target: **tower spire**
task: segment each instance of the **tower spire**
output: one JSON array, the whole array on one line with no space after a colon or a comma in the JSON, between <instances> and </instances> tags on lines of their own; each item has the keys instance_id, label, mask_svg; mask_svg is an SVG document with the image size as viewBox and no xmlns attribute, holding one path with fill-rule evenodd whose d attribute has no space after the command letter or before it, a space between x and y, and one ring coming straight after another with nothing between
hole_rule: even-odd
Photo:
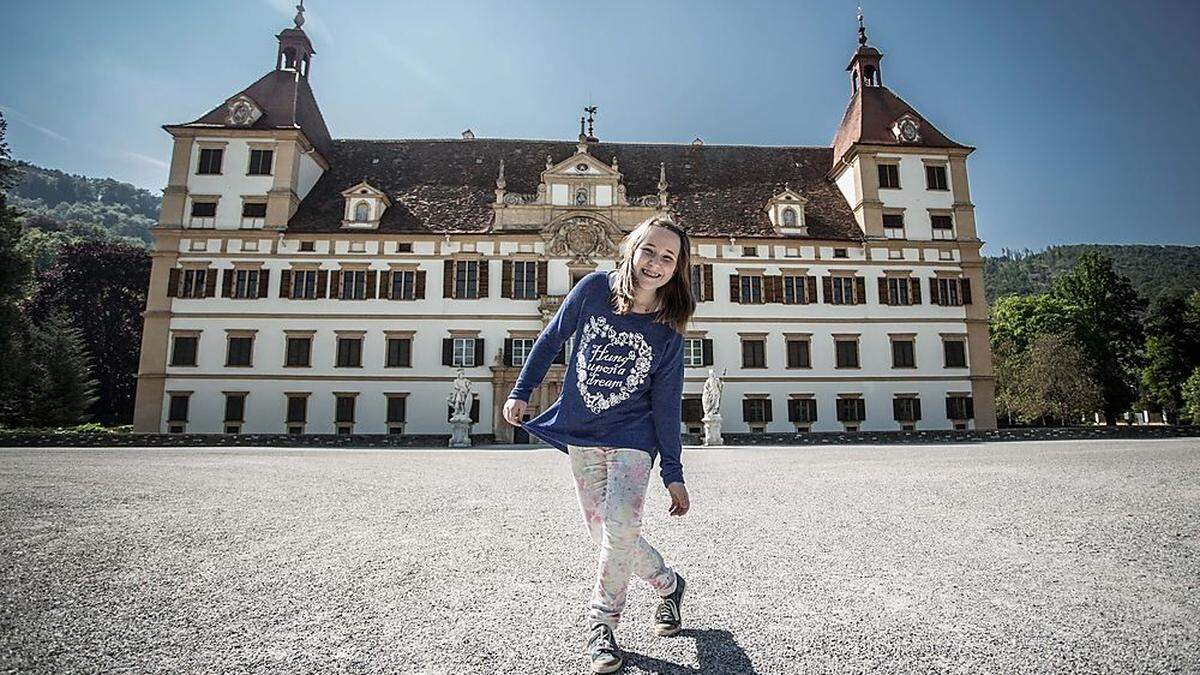
<instances>
[{"instance_id":1,"label":"tower spire","mask_svg":"<svg viewBox=\"0 0 1200 675\"><path fill-rule=\"evenodd\" d=\"M870 87L878 87L882 85L880 62L883 56L881 52L868 44L863 11L860 4L857 15L858 27L858 46L846 70L851 73L852 94L863 88Z\"/></svg>"},{"instance_id":2,"label":"tower spire","mask_svg":"<svg viewBox=\"0 0 1200 675\"><path fill-rule=\"evenodd\" d=\"M294 18L295 29L301 29L305 21L304 12L303 0L301 0L297 6L296 4L297 13Z\"/></svg>"},{"instance_id":3,"label":"tower spire","mask_svg":"<svg viewBox=\"0 0 1200 675\"><path fill-rule=\"evenodd\" d=\"M857 18L858 22L858 42L860 46L866 46L867 42L867 37L864 22L864 14L861 4L858 8Z\"/></svg>"}]
</instances>

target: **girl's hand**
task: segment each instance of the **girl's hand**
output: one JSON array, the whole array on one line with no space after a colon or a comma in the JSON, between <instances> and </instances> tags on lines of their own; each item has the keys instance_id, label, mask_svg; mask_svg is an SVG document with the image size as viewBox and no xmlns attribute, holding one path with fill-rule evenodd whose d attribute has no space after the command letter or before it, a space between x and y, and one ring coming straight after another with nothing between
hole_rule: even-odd
<instances>
[{"instance_id":1,"label":"girl's hand","mask_svg":"<svg viewBox=\"0 0 1200 675\"><path fill-rule=\"evenodd\" d=\"M526 401L522 401L518 399L508 399L503 408L503 417L509 424L515 427L519 427L528 404Z\"/></svg>"},{"instance_id":2,"label":"girl's hand","mask_svg":"<svg viewBox=\"0 0 1200 675\"><path fill-rule=\"evenodd\" d=\"M669 510L669 514L675 516L682 516L687 513L690 507L690 502L687 488L685 484L681 482L673 482L668 485L667 488L672 500Z\"/></svg>"}]
</instances>

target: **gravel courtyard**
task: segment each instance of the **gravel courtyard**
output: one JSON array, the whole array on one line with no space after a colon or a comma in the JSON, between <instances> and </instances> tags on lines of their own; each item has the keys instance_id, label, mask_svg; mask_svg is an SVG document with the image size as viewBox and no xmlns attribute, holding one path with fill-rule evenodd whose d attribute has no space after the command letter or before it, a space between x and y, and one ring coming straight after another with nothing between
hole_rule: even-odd
<instances>
[{"instance_id":1,"label":"gravel courtyard","mask_svg":"<svg viewBox=\"0 0 1200 675\"><path fill-rule=\"evenodd\" d=\"M596 557L577 508L566 457L553 449L473 451L426 450L366 451L215 449L0 450L0 672L139 672L586 673L584 609ZM668 498L654 470L643 532L688 579L684 634L665 640L649 633L656 598L635 577L617 638L629 655L625 673L993 672L1200 672L1200 440L1182 440L926 446L685 449L685 469L694 507L684 519L667 517Z\"/></svg>"}]
</instances>

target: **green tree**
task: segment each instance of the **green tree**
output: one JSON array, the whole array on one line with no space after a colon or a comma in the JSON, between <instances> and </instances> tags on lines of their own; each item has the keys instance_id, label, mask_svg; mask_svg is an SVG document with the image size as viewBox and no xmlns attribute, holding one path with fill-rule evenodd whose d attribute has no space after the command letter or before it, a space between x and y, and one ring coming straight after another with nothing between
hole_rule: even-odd
<instances>
[{"instance_id":1,"label":"green tree","mask_svg":"<svg viewBox=\"0 0 1200 675\"><path fill-rule=\"evenodd\" d=\"M1048 294L1029 296L1009 295L1000 298L992 305L990 315L990 334L994 350L1001 343L1012 352L1023 352L1038 335L1046 333L1059 333L1074 330L1074 316L1069 306L1058 297Z\"/></svg>"},{"instance_id":2,"label":"green tree","mask_svg":"<svg viewBox=\"0 0 1200 675\"><path fill-rule=\"evenodd\" d=\"M1135 385L1139 380L1143 332L1139 317L1141 303L1129 280L1115 272L1111 259L1098 253L1089 252L1082 254L1072 271L1054 280L1052 294L1068 306L1074 319L1075 337L1083 348L1091 376L1101 387L1104 413L1108 424L1115 424L1118 416L1128 410L1137 397Z\"/></svg>"},{"instance_id":3,"label":"green tree","mask_svg":"<svg viewBox=\"0 0 1200 675\"><path fill-rule=\"evenodd\" d=\"M1184 414L1191 424L1200 425L1200 367L1198 367L1185 382L1182 388L1183 408Z\"/></svg>"},{"instance_id":4,"label":"green tree","mask_svg":"<svg viewBox=\"0 0 1200 675\"><path fill-rule=\"evenodd\" d=\"M1189 295L1177 290L1156 298L1146 320L1146 366L1142 374L1143 391L1147 398L1161 408L1167 421L1174 422L1183 406L1182 385L1200 364L1200 291Z\"/></svg>"},{"instance_id":5,"label":"green tree","mask_svg":"<svg viewBox=\"0 0 1200 675\"><path fill-rule=\"evenodd\" d=\"M11 424L20 420L28 412L29 400L26 395L38 378L37 367L28 359L31 343L30 332L19 309L19 304L27 292L30 274L30 263L17 247L22 233L17 211L8 205L8 191L17 179L5 138L7 127L2 113L0 113L0 423Z\"/></svg>"},{"instance_id":6,"label":"green tree","mask_svg":"<svg viewBox=\"0 0 1200 675\"><path fill-rule=\"evenodd\" d=\"M72 324L70 317L65 311L57 310L36 330L34 357L44 370L44 383L31 393L34 404L30 422L38 426L74 426L90 420L89 410L95 402L97 382L91 376L92 359L81 331Z\"/></svg>"},{"instance_id":7,"label":"green tree","mask_svg":"<svg viewBox=\"0 0 1200 675\"><path fill-rule=\"evenodd\" d=\"M1081 345L1069 333L1039 335L1032 341L1019 368L1022 385L1016 397L1016 407L1026 421L1056 417L1061 424L1068 425L1097 410L1102 404L1101 388L1091 376L1088 360Z\"/></svg>"}]
</instances>

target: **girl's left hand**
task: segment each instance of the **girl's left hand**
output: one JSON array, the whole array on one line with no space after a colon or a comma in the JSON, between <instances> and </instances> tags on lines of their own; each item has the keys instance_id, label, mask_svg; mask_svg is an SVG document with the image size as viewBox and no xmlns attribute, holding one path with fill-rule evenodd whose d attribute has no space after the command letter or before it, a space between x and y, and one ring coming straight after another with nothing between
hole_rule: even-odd
<instances>
[{"instance_id":1,"label":"girl's left hand","mask_svg":"<svg viewBox=\"0 0 1200 675\"><path fill-rule=\"evenodd\" d=\"M690 503L688 491L685 484L681 482L673 482L668 485L667 488L672 500L669 510L669 514L675 516L682 516L687 513L690 507Z\"/></svg>"}]
</instances>

